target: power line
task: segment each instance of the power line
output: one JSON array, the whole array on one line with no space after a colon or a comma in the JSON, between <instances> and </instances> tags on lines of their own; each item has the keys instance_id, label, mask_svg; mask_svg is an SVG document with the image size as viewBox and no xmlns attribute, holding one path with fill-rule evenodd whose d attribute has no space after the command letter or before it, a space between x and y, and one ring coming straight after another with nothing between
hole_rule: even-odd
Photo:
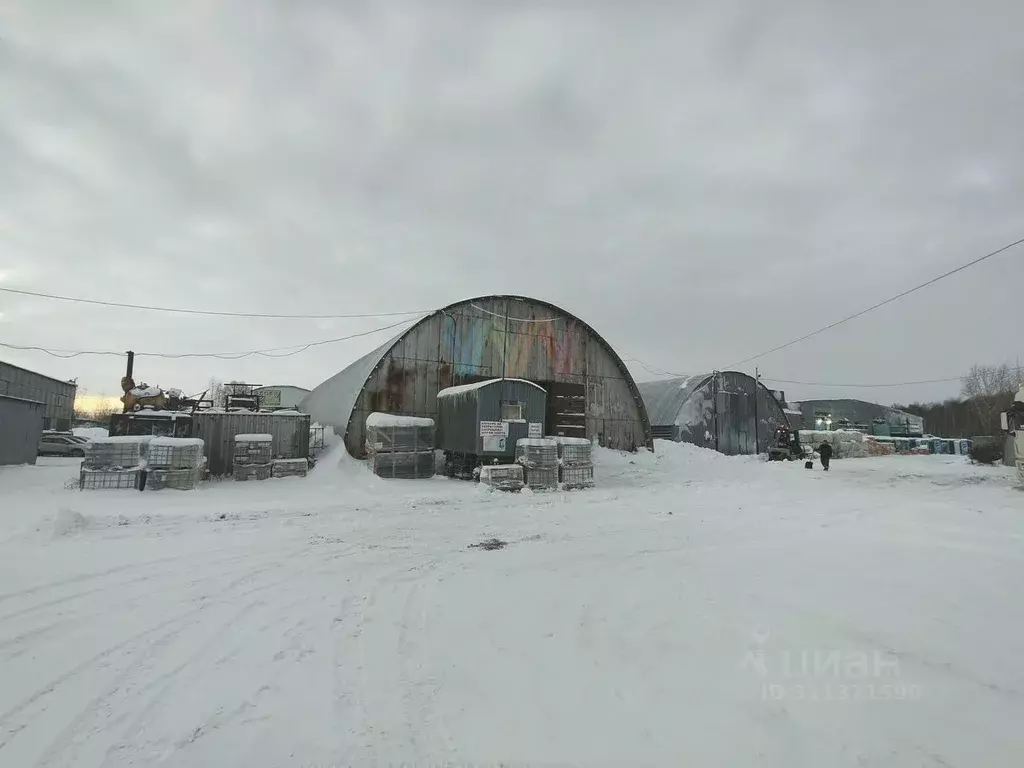
<instances>
[{"instance_id":1,"label":"power line","mask_svg":"<svg viewBox=\"0 0 1024 768\"><path fill-rule=\"evenodd\" d=\"M124 303L43 293L4 287L0 287L0 292L68 302L110 307L170 313L225 317L316 320L350 319L388 317L422 314L429 310L421 310L397 312L331 315L315 314L286 314L235 312L178 308Z\"/></svg>"},{"instance_id":2,"label":"power line","mask_svg":"<svg viewBox=\"0 0 1024 768\"><path fill-rule=\"evenodd\" d=\"M731 364L726 368L732 368L750 362L788 347L820 334L846 322L857 318L957 273L967 269L1023 243L1024 237L949 271L862 310L834 322L824 327L763 352Z\"/></svg>"},{"instance_id":3,"label":"power line","mask_svg":"<svg viewBox=\"0 0 1024 768\"><path fill-rule=\"evenodd\" d=\"M139 351L135 353L136 357L155 357L169 359L198 358L212 358L234 360L256 355L271 358L282 358L296 355L313 347L336 343L373 334L377 332L391 329L414 321L418 318L409 318L394 323L369 330L340 337L287 346L239 352L210 352L176 353ZM14 350L42 352L57 358L67 359L85 355L96 356L124 356L125 352L106 350L74 350L52 349L37 346L21 345L0 342L0 346Z\"/></svg>"}]
</instances>

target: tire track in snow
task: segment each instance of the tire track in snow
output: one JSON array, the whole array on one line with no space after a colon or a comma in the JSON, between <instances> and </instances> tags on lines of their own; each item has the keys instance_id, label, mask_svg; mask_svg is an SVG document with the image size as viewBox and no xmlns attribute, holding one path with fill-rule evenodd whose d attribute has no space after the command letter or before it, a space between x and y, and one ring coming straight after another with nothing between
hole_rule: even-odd
<instances>
[{"instance_id":1,"label":"tire track in snow","mask_svg":"<svg viewBox=\"0 0 1024 768\"><path fill-rule=\"evenodd\" d=\"M53 679L30 695L0 714L0 729L5 729L7 738L0 744L0 756L18 735L31 727L36 718L12 731L9 726L10 720L82 673L97 666L101 662L123 650L130 649L148 637L170 627L170 631L162 634L142 649L144 650L164 642L188 628L195 622L185 625L181 623L197 616L217 603L205 601L198 606L132 635L90 657ZM271 569L274 561L269 565L265 562L246 570L226 585L220 586L221 591L231 590ZM264 588L264 586L255 586L232 599L247 596ZM87 711L97 699L93 698L85 707ZM119 681L124 679L123 671L114 678ZM138 660L128 667L133 668Z\"/></svg>"}]
</instances>

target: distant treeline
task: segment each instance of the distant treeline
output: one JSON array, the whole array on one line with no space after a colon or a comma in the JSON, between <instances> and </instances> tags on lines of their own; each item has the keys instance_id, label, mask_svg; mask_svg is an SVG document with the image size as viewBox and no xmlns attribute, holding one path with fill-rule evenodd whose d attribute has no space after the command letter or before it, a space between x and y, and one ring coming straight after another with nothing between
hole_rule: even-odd
<instances>
[{"instance_id":1,"label":"distant treeline","mask_svg":"<svg viewBox=\"0 0 1024 768\"><path fill-rule=\"evenodd\" d=\"M923 417L926 432L943 437L971 437L1001 434L1000 413L1008 410L1016 394L1019 384L1019 375L1016 368L1007 365L995 366L976 366L963 378L960 398L952 398L940 403L914 403L907 405L893 405L898 409Z\"/></svg>"}]
</instances>

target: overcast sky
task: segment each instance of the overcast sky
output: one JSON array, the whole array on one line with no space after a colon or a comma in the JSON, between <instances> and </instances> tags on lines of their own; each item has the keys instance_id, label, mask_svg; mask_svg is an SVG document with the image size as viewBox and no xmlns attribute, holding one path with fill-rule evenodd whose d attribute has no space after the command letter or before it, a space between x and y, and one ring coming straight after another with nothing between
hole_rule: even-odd
<instances>
[{"instance_id":1,"label":"overcast sky","mask_svg":"<svg viewBox=\"0 0 1024 768\"><path fill-rule=\"evenodd\" d=\"M428 309L480 294L515 293L546 299L586 319L619 350L660 369L687 373L721 367L796 337L1024 235L1024 6L1014 0L979 2L610 2L199 0L160 3L11 0L0 3L0 286L137 303L275 313L370 313ZM973 363L1017 362L1024 271L1022 247L858 320L757 362L766 376L813 382L897 382L957 376ZM392 323L396 318L329 321L214 319L92 307L0 294L0 341L57 348L189 352L250 350L336 337ZM388 331L282 359L137 361L137 380L200 391L211 377L314 386L395 332ZM70 360L0 349L0 359L78 382L91 393L117 394L123 361L83 356ZM783 386L791 396L862 396L888 403L955 395L956 382L881 390ZM654 378L631 362L637 380Z\"/></svg>"}]
</instances>

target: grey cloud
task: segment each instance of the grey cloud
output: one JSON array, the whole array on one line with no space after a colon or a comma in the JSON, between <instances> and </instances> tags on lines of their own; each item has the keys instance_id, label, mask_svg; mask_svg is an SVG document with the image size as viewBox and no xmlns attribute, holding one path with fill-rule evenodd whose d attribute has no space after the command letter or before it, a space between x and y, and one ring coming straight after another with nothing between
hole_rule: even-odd
<instances>
[{"instance_id":1,"label":"grey cloud","mask_svg":"<svg viewBox=\"0 0 1024 768\"><path fill-rule=\"evenodd\" d=\"M679 3L285 2L224 1L157 5L13 3L0 12L0 265L6 284L54 292L230 310L372 312L437 306L476 293L509 292L539 295L584 316L625 352L671 371L705 370L766 349L1020 236L1023 182L1019 133L1024 112L1017 4L995 0L967 9L958 4L719 3L693 10ZM931 378L1016 354L1008 323L1022 259L1010 253L1000 261L760 362L775 376L812 381L869 381ZM50 346L216 351L276 346L366 330L386 320L321 323L220 320L126 313L5 296L0 299L2 338ZM383 334L281 360L146 362L145 378L197 390L211 375L315 384L382 340ZM4 352L13 362L80 379L93 391L115 389L119 371L113 359L54 360ZM943 396L956 384L910 390L851 392L887 400Z\"/></svg>"}]
</instances>

